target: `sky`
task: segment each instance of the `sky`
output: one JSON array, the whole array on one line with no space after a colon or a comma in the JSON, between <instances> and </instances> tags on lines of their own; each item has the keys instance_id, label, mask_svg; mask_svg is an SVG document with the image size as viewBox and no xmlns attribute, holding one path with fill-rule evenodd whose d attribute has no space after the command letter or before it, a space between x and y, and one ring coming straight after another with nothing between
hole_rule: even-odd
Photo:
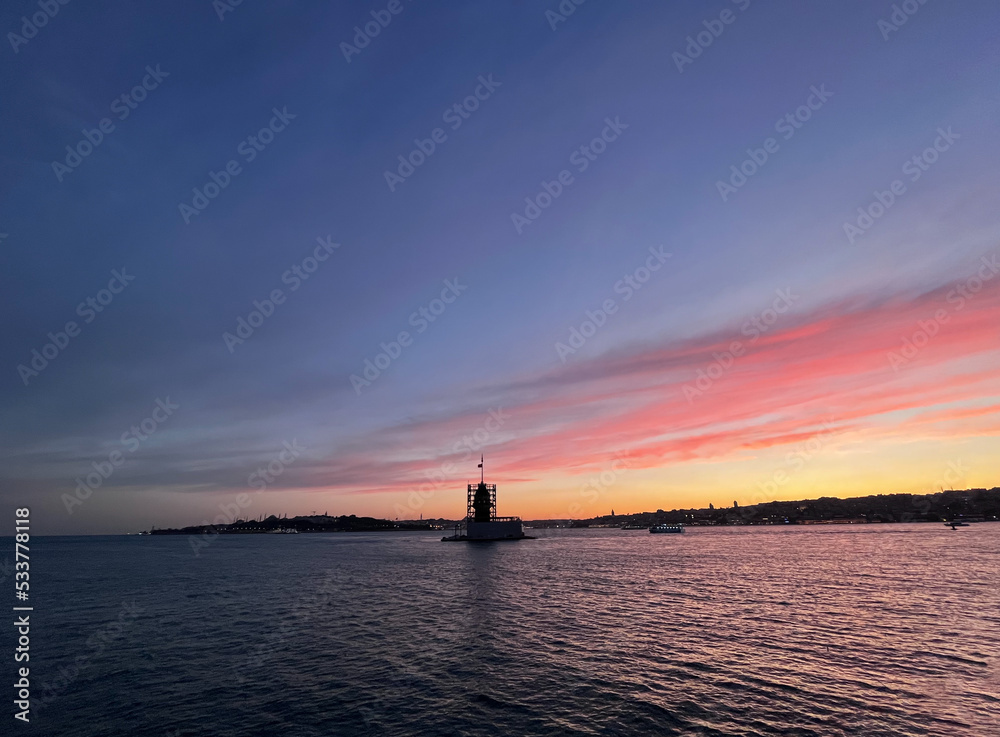
<instances>
[{"instance_id":1,"label":"sky","mask_svg":"<svg viewBox=\"0 0 1000 737\"><path fill-rule=\"evenodd\" d=\"M6 508L30 506L37 534L97 534L196 524L230 514L355 514L389 518L460 517L481 455L502 514L556 518L794 499L996 486L1000 477L1000 259L997 5L990 2L881 2L583 2L303 4L182 0L160 7L66 3L50 18L38 3L16 0L0 11L0 163L0 330L0 496Z\"/></svg>"}]
</instances>

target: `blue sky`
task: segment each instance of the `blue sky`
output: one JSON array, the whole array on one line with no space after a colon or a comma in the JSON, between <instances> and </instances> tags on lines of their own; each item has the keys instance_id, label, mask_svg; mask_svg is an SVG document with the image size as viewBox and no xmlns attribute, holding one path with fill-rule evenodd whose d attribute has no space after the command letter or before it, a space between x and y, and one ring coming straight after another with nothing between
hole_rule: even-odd
<instances>
[{"instance_id":1,"label":"blue sky","mask_svg":"<svg viewBox=\"0 0 1000 737\"><path fill-rule=\"evenodd\" d=\"M458 425L475 429L492 406L531 407L484 444L525 513L559 515L595 456L573 457L599 427L649 402L635 376L604 388L591 383L612 378L610 365L691 344L702 350L768 307L777 288L801 294L784 330L882 306L910 305L973 273L980 258L996 252L997 8L991 2L927 3L886 40L877 23L892 14L892 3L585 3L554 30L545 14L559 3L471 4L409 3L348 63L339 46L385 4L242 3L220 21L210 1L156 8L66 5L25 45L3 47L0 218L5 366L0 391L5 502L32 501L52 532L97 532L196 522L247 485L247 476L295 437L307 448L258 499L254 512L324 509L392 517L425 473L451 458ZM608 501L663 508L702 501L705 478L679 468L685 463L724 463L726 485L760 472L739 444L681 460L647 444L674 428L643 424L646 440L600 437L607 452L638 443L643 468L609 493ZM136 278L26 385L18 369L95 294L123 267ZM852 245L842 227L895 179L905 180L907 191ZM725 202L715 185L769 137L778 138L778 151ZM403 330L414 332L412 342L359 397L349 379ZM564 363L554 348L609 297L620 301L616 313ZM278 287L288 299L231 353L221 337ZM566 168L575 181L519 236L510 219ZM243 171L187 224L177 207L235 158ZM992 425L964 428L967 456L983 458L969 484L995 482ZM392 192L383 174L440 126L448 138ZM127 459L69 514L63 495L115 449ZM51 167L107 116L116 128L60 182ZM132 453L120 437L167 396L181 406ZM734 20L680 73L672 56L726 9ZM327 236L341 245L297 291L281 279ZM651 246L672 256L631 299L623 302L614 285L644 264ZM473 463L418 508L421 514L460 515L462 485ZM110 106L157 65L169 75L122 121ZM788 140L774 126L824 84L833 95ZM603 131L607 117L629 126L581 173L569 157ZM960 137L913 183L900 169L950 127ZM239 144L268 124L276 107L295 116L251 162L238 152ZM410 318L455 279L468 288L418 335ZM442 117L489 75L500 84L455 131ZM945 352L978 368L998 336L971 330ZM0 28L16 34L37 5L19 1L0 13ZM972 395L941 397L939 402L989 406L997 391L987 375ZM791 399L755 416L754 425L797 415ZM888 445L881 452L888 479L912 452ZM728 419L688 405L702 435ZM957 371L931 361L924 382L933 387ZM701 365L696 360L668 376L677 392ZM973 303L995 325L994 292ZM814 398L820 405L838 383L823 375ZM918 490L917 473L888 490ZM915 449L930 439L896 428ZM833 355L842 336L832 335L818 348ZM793 497L819 487L788 487Z\"/></svg>"}]
</instances>

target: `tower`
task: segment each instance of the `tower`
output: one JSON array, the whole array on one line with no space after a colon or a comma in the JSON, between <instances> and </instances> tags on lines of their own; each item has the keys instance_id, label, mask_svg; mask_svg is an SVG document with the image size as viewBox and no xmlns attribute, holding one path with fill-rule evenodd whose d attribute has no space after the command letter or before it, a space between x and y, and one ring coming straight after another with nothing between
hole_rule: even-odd
<instances>
[{"instance_id":1,"label":"tower","mask_svg":"<svg viewBox=\"0 0 1000 737\"><path fill-rule=\"evenodd\" d=\"M467 484L467 511L464 523L464 534L457 527L453 536L443 538L444 541L466 540L471 541L487 541L529 539L523 532L521 519L517 517L501 517L497 516L496 491L496 484L486 484L484 471L481 471L481 481L477 484ZM482 457L478 468L483 469L484 462Z\"/></svg>"},{"instance_id":2,"label":"tower","mask_svg":"<svg viewBox=\"0 0 1000 737\"><path fill-rule=\"evenodd\" d=\"M484 481L484 458L481 454L481 461L479 465L481 472L481 480L478 485L468 484L467 519L474 522L490 522L496 518L496 484L487 485Z\"/></svg>"},{"instance_id":3,"label":"tower","mask_svg":"<svg viewBox=\"0 0 1000 737\"><path fill-rule=\"evenodd\" d=\"M478 485L468 485L469 503L469 518L475 522L488 522L496 518L496 486L492 484L488 485L481 481Z\"/></svg>"}]
</instances>

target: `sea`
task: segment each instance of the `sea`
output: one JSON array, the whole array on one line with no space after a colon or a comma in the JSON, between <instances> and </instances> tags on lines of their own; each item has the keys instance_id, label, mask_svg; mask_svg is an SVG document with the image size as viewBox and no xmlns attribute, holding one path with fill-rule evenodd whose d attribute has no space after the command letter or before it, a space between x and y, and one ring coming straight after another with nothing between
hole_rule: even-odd
<instances>
[{"instance_id":1,"label":"sea","mask_svg":"<svg viewBox=\"0 0 1000 737\"><path fill-rule=\"evenodd\" d=\"M891 736L993 737L1000 733L1000 523L985 523L955 530L936 524L689 528L683 535L609 529L536 529L534 540L478 544L440 542L441 532L218 536L196 551L187 536L42 537L31 543L30 725L13 720L13 628L3 627L8 734L180 737L263 735L536 735Z\"/></svg>"}]
</instances>

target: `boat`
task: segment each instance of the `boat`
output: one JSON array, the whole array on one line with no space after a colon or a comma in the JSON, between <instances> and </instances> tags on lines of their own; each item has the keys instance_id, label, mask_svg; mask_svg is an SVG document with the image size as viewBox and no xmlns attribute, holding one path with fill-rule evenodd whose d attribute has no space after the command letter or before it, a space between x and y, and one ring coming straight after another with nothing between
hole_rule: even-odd
<instances>
[{"instance_id":1,"label":"boat","mask_svg":"<svg viewBox=\"0 0 1000 737\"><path fill-rule=\"evenodd\" d=\"M663 524L655 525L649 528L649 532L654 534L661 533L682 533L686 530L682 524Z\"/></svg>"},{"instance_id":2,"label":"boat","mask_svg":"<svg viewBox=\"0 0 1000 737\"><path fill-rule=\"evenodd\" d=\"M956 530L959 527L968 527L970 526L967 522L957 521L945 522L944 523L945 526L948 527L950 526L952 530Z\"/></svg>"},{"instance_id":3,"label":"boat","mask_svg":"<svg viewBox=\"0 0 1000 737\"><path fill-rule=\"evenodd\" d=\"M477 484L467 484L467 515L455 528L453 535L442 537L443 542L482 542L536 539L524 534L521 517L501 517L496 515L496 484L485 484L484 471L481 471L481 481ZM478 468L483 469L484 461L482 457Z\"/></svg>"}]
</instances>

